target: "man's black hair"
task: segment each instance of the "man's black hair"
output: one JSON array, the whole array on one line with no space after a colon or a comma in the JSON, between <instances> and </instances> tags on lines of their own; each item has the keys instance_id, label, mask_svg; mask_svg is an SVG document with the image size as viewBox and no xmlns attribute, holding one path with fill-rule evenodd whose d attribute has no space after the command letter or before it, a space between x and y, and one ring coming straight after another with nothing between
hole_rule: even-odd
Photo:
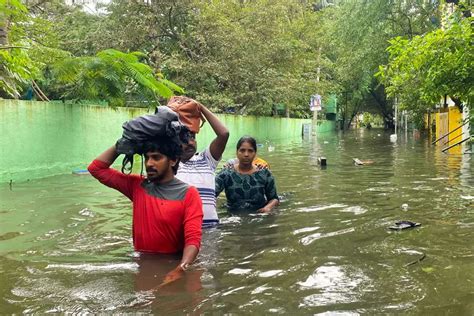
<instances>
[{"instance_id":1,"label":"man's black hair","mask_svg":"<svg viewBox=\"0 0 474 316\"><path fill-rule=\"evenodd\" d=\"M188 137L189 133L187 129L184 129L180 135L168 136L158 136L143 142L131 142L127 143L131 149L132 153L126 154L122 162L122 173L131 173L133 165L133 154L139 154L143 160L143 155L151 151L157 151L161 153L167 157L171 159L178 159L181 155L183 151L181 145L184 140L188 141ZM173 169L175 175L177 173L179 161ZM143 167L143 161L142 163L142 169ZM142 174L143 169L140 173Z\"/></svg>"},{"instance_id":2,"label":"man's black hair","mask_svg":"<svg viewBox=\"0 0 474 316\"><path fill-rule=\"evenodd\" d=\"M182 152L181 142L177 136L173 137L156 137L152 140L148 141L143 144L143 154L150 152L157 151L164 155L173 160L177 159L181 156Z\"/></svg>"}]
</instances>

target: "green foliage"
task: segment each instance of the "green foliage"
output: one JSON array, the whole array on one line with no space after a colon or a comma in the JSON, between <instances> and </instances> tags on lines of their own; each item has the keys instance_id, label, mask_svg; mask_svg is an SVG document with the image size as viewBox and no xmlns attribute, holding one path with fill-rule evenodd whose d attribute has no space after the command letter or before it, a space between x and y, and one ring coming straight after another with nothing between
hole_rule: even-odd
<instances>
[{"instance_id":1,"label":"green foliage","mask_svg":"<svg viewBox=\"0 0 474 316\"><path fill-rule=\"evenodd\" d=\"M368 113L369 112L364 112L362 122L363 126L368 126L369 124L373 127L382 127L383 125L383 118L381 115Z\"/></svg>"},{"instance_id":2,"label":"green foliage","mask_svg":"<svg viewBox=\"0 0 474 316\"><path fill-rule=\"evenodd\" d=\"M35 71L34 67L30 67L31 61L20 45L23 44L19 39L20 29L17 25L26 19L26 7L20 1L0 0L0 87L0 91L14 98L18 98L21 91L21 85L26 83L32 76Z\"/></svg>"},{"instance_id":3,"label":"green foliage","mask_svg":"<svg viewBox=\"0 0 474 316\"><path fill-rule=\"evenodd\" d=\"M224 111L231 109L239 113L248 114L271 115L274 104L285 103L291 115L301 116L308 111L309 96L314 93L316 84L316 49L313 29L315 20L312 12L295 1L255 1L249 2L227 1L214 1L210 2L195 2L196 9L192 27L179 34L179 49L166 59L163 69L179 82L186 86L189 93L217 110Z\"/></svg>"},{"instance_id":4,"label":"green foliage","mask_svg":"<svg viewBox=\"0 0 474 316\"><path fill-rule=\"evenodd\" d=\"M169 98L175 92L184 93L183 89L169 81L164 79L161 74L155 74L151 67L141 62L146 56L140 52L126 53L110 49L99 52L95 57L72 57L64 59L52 66L52 76L55 80L56 89L64 91L62 97L65 98L93 100L106 100L111 107L124 106L128 94L139 94L148 99L149 106L156 105L160 97Z\"/></svg>"},{"instance_id":5,"label":"green foliage","mask_svg":"<svg viewBox=\"0 0 474 316\"><path fill-rule=\"evenodd\" d=\"M270 115L275 103L285 103L291 115L300 116L309 115L308 104L309 96L317 91L321 93L328 90L329 81L322 81L316 89L317 38L314 31L317 22L315 13L300 1L267 0L245 1L227 0L223 1L161 0L148 2L121 0L114 0L107 6L107 15L88 15L76 10L71 10L66 14L53 13L56 30L64 40L66 48L76 56L98 52L109 47L124 51L142 51L148 56L149 65L186 89L187 94L198 99L215 110L226 111L232 108L241 113Z\"/></svg>"},{"instance_id":6,"label":"green foliage","mask_svg":"<svg viewBox=\"0 0 474 316\"><path fill-rule=\"evenodd\" d=\"M18 22L10 29L11 37L29 49L21 51L23 61L18 60L13 68L11 58L7 63L13 73L21 78L18 88L34 77L49 97L55 98L92 99L109 100L114 107L133 101L155 103L174 92L183 91L173 81L186 88L187 94L198 99L214 110L246 114L269 115L274 114L275 105L284 105L287 115L302 117L311 117L308 105L310 95L318 93L325 99L332 94L338 94L340 115L348 127L355 114L363 112L382 113L386 122L391 120L392 102L386 98L385 87L373 78L379 65L387 64L391 53L387 49L392 38L399 36L409 39L426 34L438 26L437 2L412 0L349 0L333 1L331 5L315 5L299 0L208 0L167 0L145 1L111 0L102 13L91 14L76 6L67 6L62 0L40 1L28 1L30 14L25 10L19 10ZM414 100L419 100L421 92L410 86L407 94ZM450 72L445 68L439 68L438 72Z\"/></svg>"},{"instance_id":7,"label":"green foliage","mask_svg":"<svg viewBox=\"0 0 474 316\"><path fill-rule=\"evenodd\" d=\"M436 13L436 6L430 3L413 0L405 1L397 0L393 1L377 0L372 1L356 0L339 1L338 6L332 6L319 11L320 29L319 36L325 57L330 69L322 68L326 75L335 85L335 92L339 93L341 117L345 126L349 126L352 119L357 113L366 111L382 113L387 121L392 119L391 103L386 100L384 90L374 78L379 65L387 62L388 56L386 49L391 38L399 35L411 37L417 34L422 34L436 26L431 22Z\"/></svg>"},{"instance_id":8,"label":"green foliage","mask_svg":"<svg viewBox=\"0 0 474 316\"><path fill-rule=\"evenodd\" d=\"M19 1L3 0L0 3L0 35L3 41L0 45L0 89L0 95L19 98L23 89L30 84L31 80L41 79L44 68L49 64L67 56L67 52L57 49L57 44L59 41L51 29L52 23L39 17L30 15L26 6Z\"/></svg>"},{"instance_id":9,"label":"green foliage","mask_svg":"<svg viewBox=\"0 0 474 316\"><path fill-rule=\"evenodd\" d=\"M387 92L390 96L399 98L400 106L418 112L422 112L439 102L444 95L448 95L459 105L466 103L474 96L473 84L474 78L474 42L472 34L472 26L473 18L468 18L452 24L448 29L439 29L422 36L417 36L410 40L398 37L390 41L391 45L388 50L390 54L390 62L385 66L381 66L378 75L380 79L387 87Z\"/></svg>"},{"instance_id":10,"label":"green foliage","mask_svg":"<svg viewBox=\"0 0 474 316\"><path fill-rule=\"evenodd\" d=\"M126 99L132 97L144 101L149 105L156 104L160 98L169 98L174 91L182 93L182 89L170 81L165 79L161 73L142 62L148 58L145 54L137 52L127 54L116 50L102 50L94 56L75 57L69 52L64 50L75 46L64 46L61 40L67 32L60 33L58 30L66 31L75 17L83 17L79 22L98 21L101 17L88 15L78 8L65 6L62 1L30 2L32 12L18 1L1 1L2 6L0 28L0 34L4 40L0 49L0 90L6 96L18 98L23 88L30 85L30 81L37 80L48 96L76 99L105 100L112 106L125 106ZM85 24L81 29L84 33L76 34L73 26L68 34L77 40L92 26Z\"/></svg>"}]
</instances>

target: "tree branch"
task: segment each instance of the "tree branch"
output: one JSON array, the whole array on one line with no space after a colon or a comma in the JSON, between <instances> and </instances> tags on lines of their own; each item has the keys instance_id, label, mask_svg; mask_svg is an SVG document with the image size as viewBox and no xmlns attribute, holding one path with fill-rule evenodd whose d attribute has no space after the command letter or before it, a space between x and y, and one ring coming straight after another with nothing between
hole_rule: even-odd
<instances>
[{"instance_id":1,"label":"tree branch","mask_svg":"<svg viewBox=\"0 0 474 316\"><path fill-rule=\"evenodd\" d=\"M3 50L10 49L20 48L23 49L29 49L28 47L20 46L0 46L0 50L3 49Z\"/></svg>"}]
</instances>

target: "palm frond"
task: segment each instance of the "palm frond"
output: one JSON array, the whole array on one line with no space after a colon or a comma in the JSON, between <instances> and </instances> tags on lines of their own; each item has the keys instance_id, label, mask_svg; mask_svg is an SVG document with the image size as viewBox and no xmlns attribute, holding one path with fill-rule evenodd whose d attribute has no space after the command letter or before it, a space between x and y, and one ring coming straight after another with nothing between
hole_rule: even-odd
<instances>
[{"instance_id":1,"label":"palm frond","mask_svg":"<svg viewBox=\"0 0 474 316\"><path fill-rule=\"evenodd\" d=\"M141 95L150 98L150 102L154 102L157 95L166 98L172 97L174 91L183 92L183 89L170 81L161 78L160 74L155 74L153 69L148 65L140 62L139 59L147 58L144 54L139 52L127 53L112 49L107 49L92 57L79 57L67 58L54 65L53 70L54 75L57 81L64 86L66 91L64 95L70 97L94 100L107 100L112 107L124 105L127 91L138 91L142 90Z\"/></svg>"}]
</instances>

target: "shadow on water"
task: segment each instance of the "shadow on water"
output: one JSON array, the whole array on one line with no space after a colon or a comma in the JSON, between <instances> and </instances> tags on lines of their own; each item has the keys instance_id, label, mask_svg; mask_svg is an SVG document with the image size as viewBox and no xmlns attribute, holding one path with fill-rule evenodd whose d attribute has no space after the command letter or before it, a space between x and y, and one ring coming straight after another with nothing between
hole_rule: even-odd
<instances>
[{"instance_id":1,"label":"shadow on water","mask_svg":"<svg viewBox=\"0 0 474 316\"><path fill-rule=\"evenodd\" d=\"M15 184L11 192L7 186L0 188L0 250L1 298L0 309L3 313L88 312L179 314L186 313L287 314L315 314L329 312L351 314L423 313L474 314L473 274L474 180L472 173L473 163L469 156L443 154L427 140L400 137L398 143L390 143L388 134L372 129L339 134L329 134L307 139L272 143L274 148L259 147L259 155L270 162L283 202L272 215L243 214L231 215L220 209L222 224L217 228L204 230L201 254L193 269L178 281L157 289L164 277L178 262L179 258L133 255L131 240L131 208L128 200L87 176L65 175ZM409 220L422 223L422 227L396 232L388 229L396 220ZM374 164L355 166L352 159L373 160ZM327 158L327 168L321 169L316 159L322 156ZM227 156L234 154L230 148Z\"/></svg>"}]
</instances>

